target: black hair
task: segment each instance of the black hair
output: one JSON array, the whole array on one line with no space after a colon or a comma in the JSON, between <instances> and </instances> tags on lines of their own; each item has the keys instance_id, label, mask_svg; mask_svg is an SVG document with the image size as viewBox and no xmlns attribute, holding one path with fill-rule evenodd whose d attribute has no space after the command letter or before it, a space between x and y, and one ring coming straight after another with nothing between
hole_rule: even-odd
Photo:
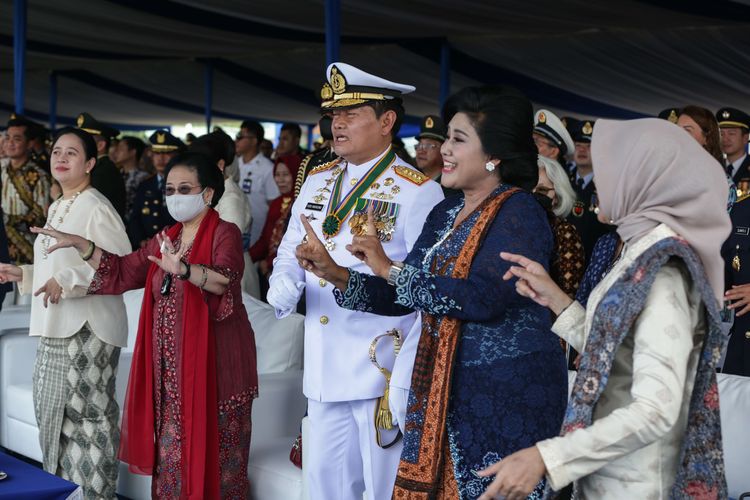
<instances>
[{"instance_id":1,"label":"black hair","mask_svg":"<svg viewBox=\"0 0 750 500\"><path fill-rule=\"evenodd\" d=\"M72 127L64 127L56 132L52 144L52 148L53 150L55 145L62 136L72 134L79 138L83 146L83 152L85 155L86 162L92 158L97 159L97 148L96 143L92 135L80 129Z\"/></svg>"},{"instance_id":2,"label":"black hair","mask_svg":"<svg viewBox=\"0 0 750 500\"><path fill-rule=\"evenodd\" d=\"M7 128L14 127L23 127L24 130L23 134L27 142L33 139L33 133L31 124L29 122L19 118L13 118L7 122Z\"/></svg>"},{"instance_id":3,"label":"black hair","mask_svg":"<svg viewBox=\"0 0 750 500\"><path fill-rule=\"evenodd\" d=\"M279 132L287 131L291 132L293 136L297 138L301 138L302 133L302 129L298 124L294 123L284 123L281 128Z\"/></svg>"},{"instance_id":4,"label":"black hair","mask_svg":"<svg viewBox=\"0 0 750 500\"><path fill-rule=\"evenodd\" d=\"M264 138L264 130L262 126L259 122L251 120L244 120L239 128L248 130L251 133L257 138L258 144L260 144Z\"/></svg>"},{"instance_id":5,"label":"black hair","mask_svg":"<svg viewBox=\"0 0 750 500\"><path fill-rule=\"evenodd\" d=\"M139 162L146 147L144 142L137 137L129 136L123 136L120 140L126 143L128 150L135 150L136 154L136 162Z\"/></svg>"},{"instance_id":6,"label":"black hair","mask_svg":"<svg viewBox=\"0 0 750 500\"><path fill-rule=\"evenodd\" d=\"M396 137L401 127L405 115L405 111L402 100L399 98L394 98L392 99L374 101L369 101L363 105L371 107L374 111L377 118L380 118L386 111L394 111L396 115L396 119L391 130L392 139Z\"/></svg>"},{"instance_id":7,"label":"black hair","mask_svg":"<svg viewBox=\"0 0 750 500\"><path fill-rule=\"evenodd\" d=\"M507 86L466 87L449 97L443 108L443 119L447 123L458 113L465 113L478 134L483 150L490 158L500 160L500 167L496 169L503 182L530 191L535 187L538 181L537 149L532 139L533 125L533 108L528 98L515 88Z\"/></svg>"},{"instance_id":8,"label":"black hair","mask_svg":"<svg viewBox=\"0 0 750 500\"><path fill-rule=\"evenodd\" d=\"M203 154L213 161L214 165L218 165L219 160L224 160L225 167L232 163L235 157L235 145L231 137L222 131L215 131L199 137L192 142L188 148L188 151Z\"/></svg>"},{"instance_id":9,"label":"black hair","mask_svg":"<svg viewBox=\"0 0 750 500\"><path fill-rule=\"evenodd\" d=\"M211 206L215 207L225 191L223 174L209 157L202 153L190 152L180 153L169 161L165 168L164 176L167 178L172 168L177 167L184 167L192 171L196 172L200 186L204 188L212 188L214 192L211 202Z\"/></svg>"}]
</instances>

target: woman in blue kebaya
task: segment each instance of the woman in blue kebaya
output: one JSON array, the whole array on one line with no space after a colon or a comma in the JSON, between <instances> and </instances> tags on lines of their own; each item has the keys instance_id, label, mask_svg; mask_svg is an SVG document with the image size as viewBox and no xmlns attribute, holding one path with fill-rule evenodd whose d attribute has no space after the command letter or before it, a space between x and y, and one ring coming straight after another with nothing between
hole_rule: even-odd
<instances>
[{"instance_id":1,"label":"woman in blue kebaya","mask_svg":"<svg viewBox=\"0 0 750 500\"><path fill-rule=\"evenodd\" d=\"M363 274L336 265L310 229L307 240L298 247L297 254L302 266L334 284L337 301L342 307L391 315L402 315L417 309L422 312L422 335L408 335L418 341L404 421L398 422L404 433L404 445L393 498L411 498L426 494L430 497L476 499L490 482L478 476L478 471L545 436L558 434L566 401L566 373L564 356L550 328L550 315L542 307L516 294L513 284L502 279L510 265L499 257L500 252L524 251L540 262L549 262L554 243L545 212L530 192L538 180L537 152L531 138L532 112L530 101L509 87L477 87L461 90L447 101L443 113L450 130L441 150L444 162L441 185L462 191L463 195L446 199L432 210L414 247L403 263L389 261L377 233L378 220L371 213L367 235L355 237L349 250L363 260L375 275ZM529 498L538 498L543 488L542 481Z\"/></svg>"}]
</instances>

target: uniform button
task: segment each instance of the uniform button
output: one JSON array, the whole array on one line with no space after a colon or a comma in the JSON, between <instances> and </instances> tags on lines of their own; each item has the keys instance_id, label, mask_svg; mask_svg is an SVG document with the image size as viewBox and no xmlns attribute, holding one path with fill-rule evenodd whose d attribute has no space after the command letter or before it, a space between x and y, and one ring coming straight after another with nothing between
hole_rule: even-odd
<instances>
[{"instance_id":1,"label":"uniform button","mask_svg":"<svg viewBox=\"0 0 750 500\"><path fill-rule=\"evenodd\" d=\"M154 230L157 230L158 228L158 226L156 225L154 225L152 226Z\"/></svg>"},{"instance_id":2,"label":"uniform button","mask_svg":"<svg viewBox=\"0 0 750 500\"><path fill-rule=\"evenodd\" d=\"M746 331L745 335L746 339L750 339L750 331Z\"/></svg>"},{"instance_id":3,"label":"uniform button","mask_svg":"<svg viewBox=\"0 0 750 500\"><path fill-rule=\"evenodd\" d=\"M320 287L325 287L327 285L327 281L324 279L320 279L319 282Z\"/></svg>"},{"instance_id":4,"label":"uniform button","mask_svg":"<svg viewBox=\"0 0 750 500\"><path fill-rule=\"evenodd\" d=\"M323 325L327 325L329 321L329 318L326 316L321 316L320 319L320 323Z\"/></svg>"},{"instance_id":5,"label":"uniform button","mask_svg":"<svg viewBox=\"0 0 750 500\"><path fill-rule=\"evenodd\" d=\"M159 213L157 212L153 212L153 216L156 217L160 216L159 215Z\"/></svg>"}]
</instances>

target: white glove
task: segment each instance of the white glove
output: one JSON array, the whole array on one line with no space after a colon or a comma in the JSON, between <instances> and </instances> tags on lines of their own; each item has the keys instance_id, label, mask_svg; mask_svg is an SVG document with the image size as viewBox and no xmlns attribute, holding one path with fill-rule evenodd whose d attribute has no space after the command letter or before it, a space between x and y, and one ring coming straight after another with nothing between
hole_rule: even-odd
<instances>
[{"instance_id":1,"label":"white glove","mask_svg":"<svg viewBox=\"0 0 750 500\"><path fill-rule=\"evenodd\" d=\"M284 273L279 275L273 275L269 281L269 289L267 295L267 302L275 308L277 319L281 319L289 315L295 309L298 302L305 287L305 282L296 282L289 276Z\"/></svg>"},{"instance_id":2,"label":"white glove","mask_svg":"<svg viewBox=\"0 0 750 500\"><path fill-rule=\"evenodd\" d=\"M389 386L389 404L392 416L392 421L394 425L398 425L403 434L405 431L405 424L409 393L411 391L393 386Z\"/></svg>"}]
</instances>

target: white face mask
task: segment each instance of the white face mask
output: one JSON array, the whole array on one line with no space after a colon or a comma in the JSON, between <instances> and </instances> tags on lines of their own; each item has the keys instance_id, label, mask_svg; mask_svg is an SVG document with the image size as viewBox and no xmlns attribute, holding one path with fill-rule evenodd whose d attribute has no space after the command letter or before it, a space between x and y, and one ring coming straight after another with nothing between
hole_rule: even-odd
<instances>
[{"instance_id":1,"label":"white face mask","mask_svg":"<svg viewBox=\"0 0 750 500\"><path fill-rule=\"evenodd\" d=\"M207 205L203 198L204 189L201 193L185 195L176 193L166 197L167 208L170 214L176 221L181 222L190 221L203 211Z\"/></svg>"}]
</instances>

